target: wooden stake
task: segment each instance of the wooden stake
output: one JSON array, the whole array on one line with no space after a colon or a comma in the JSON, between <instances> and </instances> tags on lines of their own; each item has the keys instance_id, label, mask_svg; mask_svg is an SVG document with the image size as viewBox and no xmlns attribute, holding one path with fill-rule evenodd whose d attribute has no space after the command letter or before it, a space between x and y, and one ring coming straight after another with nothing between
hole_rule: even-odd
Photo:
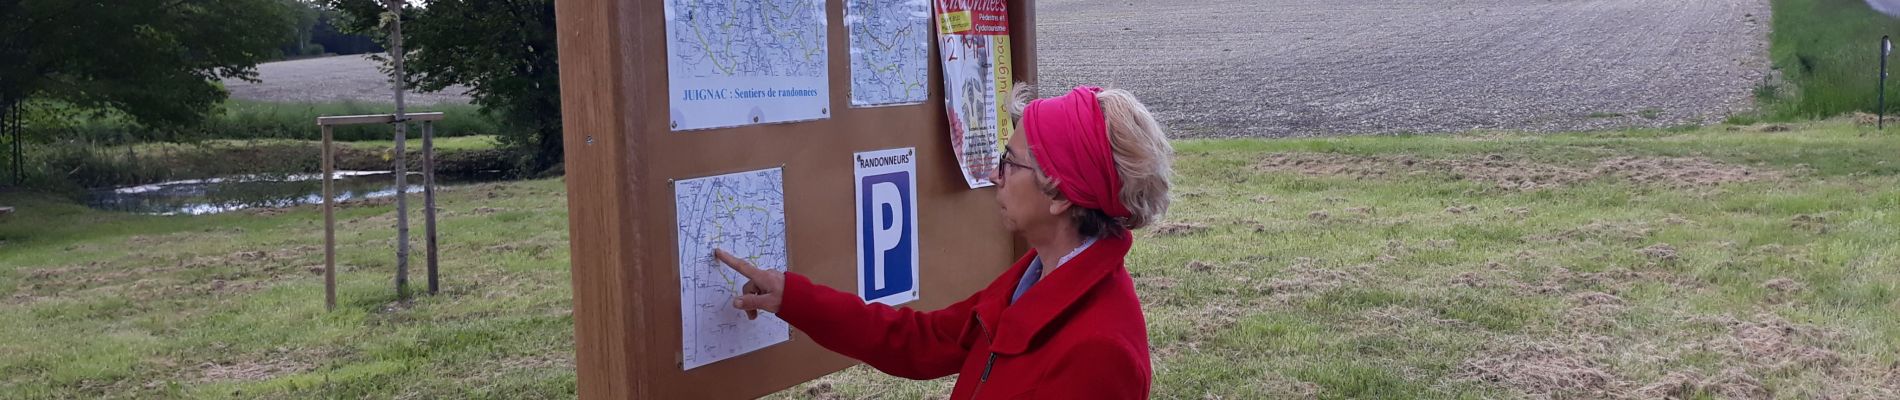
<instances>
[{"instance_id":1,"label":"wooden stake","mask_svg":"<svg viewBox=\"0 0 1900 400\"><path fill-rule=\"evenodd\" d=\"M322 149L321 153L324 225L324 265L325 299L326 311L333 311L336 303L335 276L335 270L334 199L334 156L332 139L333 133L332 127L326 125L321 127L322 133Z\"/></svg>"},{"instance_id":2,"label":"wooden stake","mask_svg":"<svg viewBox=\"0 0 1900 400\"><path fill-rule=\"evenodd\" d=\"M438 274L438 254L437 245L435 185L435 174L433 138L433 122L423 122L422 126L423 144L423 164L425 204L426 266L428 293L433 296L439 291Z\"/></svg>"}]
</instances>

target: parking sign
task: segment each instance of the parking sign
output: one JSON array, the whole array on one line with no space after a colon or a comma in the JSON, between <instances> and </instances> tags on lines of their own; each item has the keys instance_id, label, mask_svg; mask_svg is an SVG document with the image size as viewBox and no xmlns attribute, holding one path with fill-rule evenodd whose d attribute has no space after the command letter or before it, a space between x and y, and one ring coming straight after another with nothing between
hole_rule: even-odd
<instances>
[{"instance_id":1,"label":"parking sign","mask_svg":"<svg viewBox=\"0 0 1900 400\"><path fill-rule=\"evenodd\" d=\"M895 305L903 304L918 299L918 228L914 147L857 153L854 158L858 251L858 292L864 301Z\"/></svg>"}]
</instances>

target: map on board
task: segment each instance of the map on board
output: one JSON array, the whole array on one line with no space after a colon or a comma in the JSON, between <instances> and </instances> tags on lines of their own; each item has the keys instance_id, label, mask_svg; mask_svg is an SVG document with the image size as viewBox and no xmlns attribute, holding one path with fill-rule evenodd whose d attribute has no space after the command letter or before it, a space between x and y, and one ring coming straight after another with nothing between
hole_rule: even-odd
<instances>
[{"instance_id":1,"label":"map on board","mask_svg":"<svg viewBox=\"0 0 1900 400\"><path fill-rule=\"evenodd\" d=\"M821 119L829 115L827 32L825 0L738 0L726 1L664 0L668 54L668 73L671 125L674 131Z\"/></svg>"},{"instance_id":2,"label":"map on board","mask_svg":"<svg viewBox=\"0 0 1900 400\"><path fill-rule=\"evenodd\" d=\"M930 5L928 0L848 0L845 20L849 32L852 106L868 106L917 104L926 100L928 93L929 48L931 36L930 25Z\"/></svg>"},{"instance_id":3,"label":"map on board","mask_svg":"<svg viewBox=\"0 0 1900 400\"><path fill-rule=\"evenodd\" d=\"M760 313L757 320L748 320L746 314L731 305L748 279L711 257L715 247L747 260L764 270L786 271L787 254L782 167L678 181L673 182L677 210L682 328L682 360L684 369L690 369L747 353L789 340L789 324L768 313Z\"/></svg>"}]
</instances>

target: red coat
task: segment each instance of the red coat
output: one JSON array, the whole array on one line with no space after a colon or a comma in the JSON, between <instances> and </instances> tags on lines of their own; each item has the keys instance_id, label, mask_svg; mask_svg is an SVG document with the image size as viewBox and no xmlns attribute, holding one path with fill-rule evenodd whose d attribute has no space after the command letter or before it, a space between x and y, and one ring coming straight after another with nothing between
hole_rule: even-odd
<instances>
[{"instance_id":1,"label":"red coat","mask_svg":"<svg viewBox=\"0 0 1900 400\"><path fill-rule=\"evenodd\" d=\"M1139 399L1148 397L1152 378L1145 322L1135 288L1122 262L1132 242L1125 231L1122 238L1104 237L1026 291L1012 306L1008 300L1035 252L1031 251L983 290L941 310L926 312L862 302L857 296L820 286L797 274L786 273L784 296L778 316L803 332L825 348L861 361L886 373L912 379L934 379L954 373L960 374L950 399L1013 399L1018 398Z\"/></svg>"}]
</instances>

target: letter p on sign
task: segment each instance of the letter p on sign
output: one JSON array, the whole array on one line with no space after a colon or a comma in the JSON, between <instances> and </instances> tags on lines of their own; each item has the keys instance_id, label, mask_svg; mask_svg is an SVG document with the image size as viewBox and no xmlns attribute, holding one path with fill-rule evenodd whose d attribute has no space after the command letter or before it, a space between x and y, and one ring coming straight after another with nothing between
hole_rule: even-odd
<instances>
[{"instance_id":1,"label":"letter p on sign","mask_svg":"<svg viewBox=\"0 0 1900 400\"><path fill-rule=\"evenodd\" d=\"M914 149L907 148L859 153L854 157L858 238L858 292L864 301L895 305L903 304L918 298L918 238Z\"/></svg>"}]
</instances>

